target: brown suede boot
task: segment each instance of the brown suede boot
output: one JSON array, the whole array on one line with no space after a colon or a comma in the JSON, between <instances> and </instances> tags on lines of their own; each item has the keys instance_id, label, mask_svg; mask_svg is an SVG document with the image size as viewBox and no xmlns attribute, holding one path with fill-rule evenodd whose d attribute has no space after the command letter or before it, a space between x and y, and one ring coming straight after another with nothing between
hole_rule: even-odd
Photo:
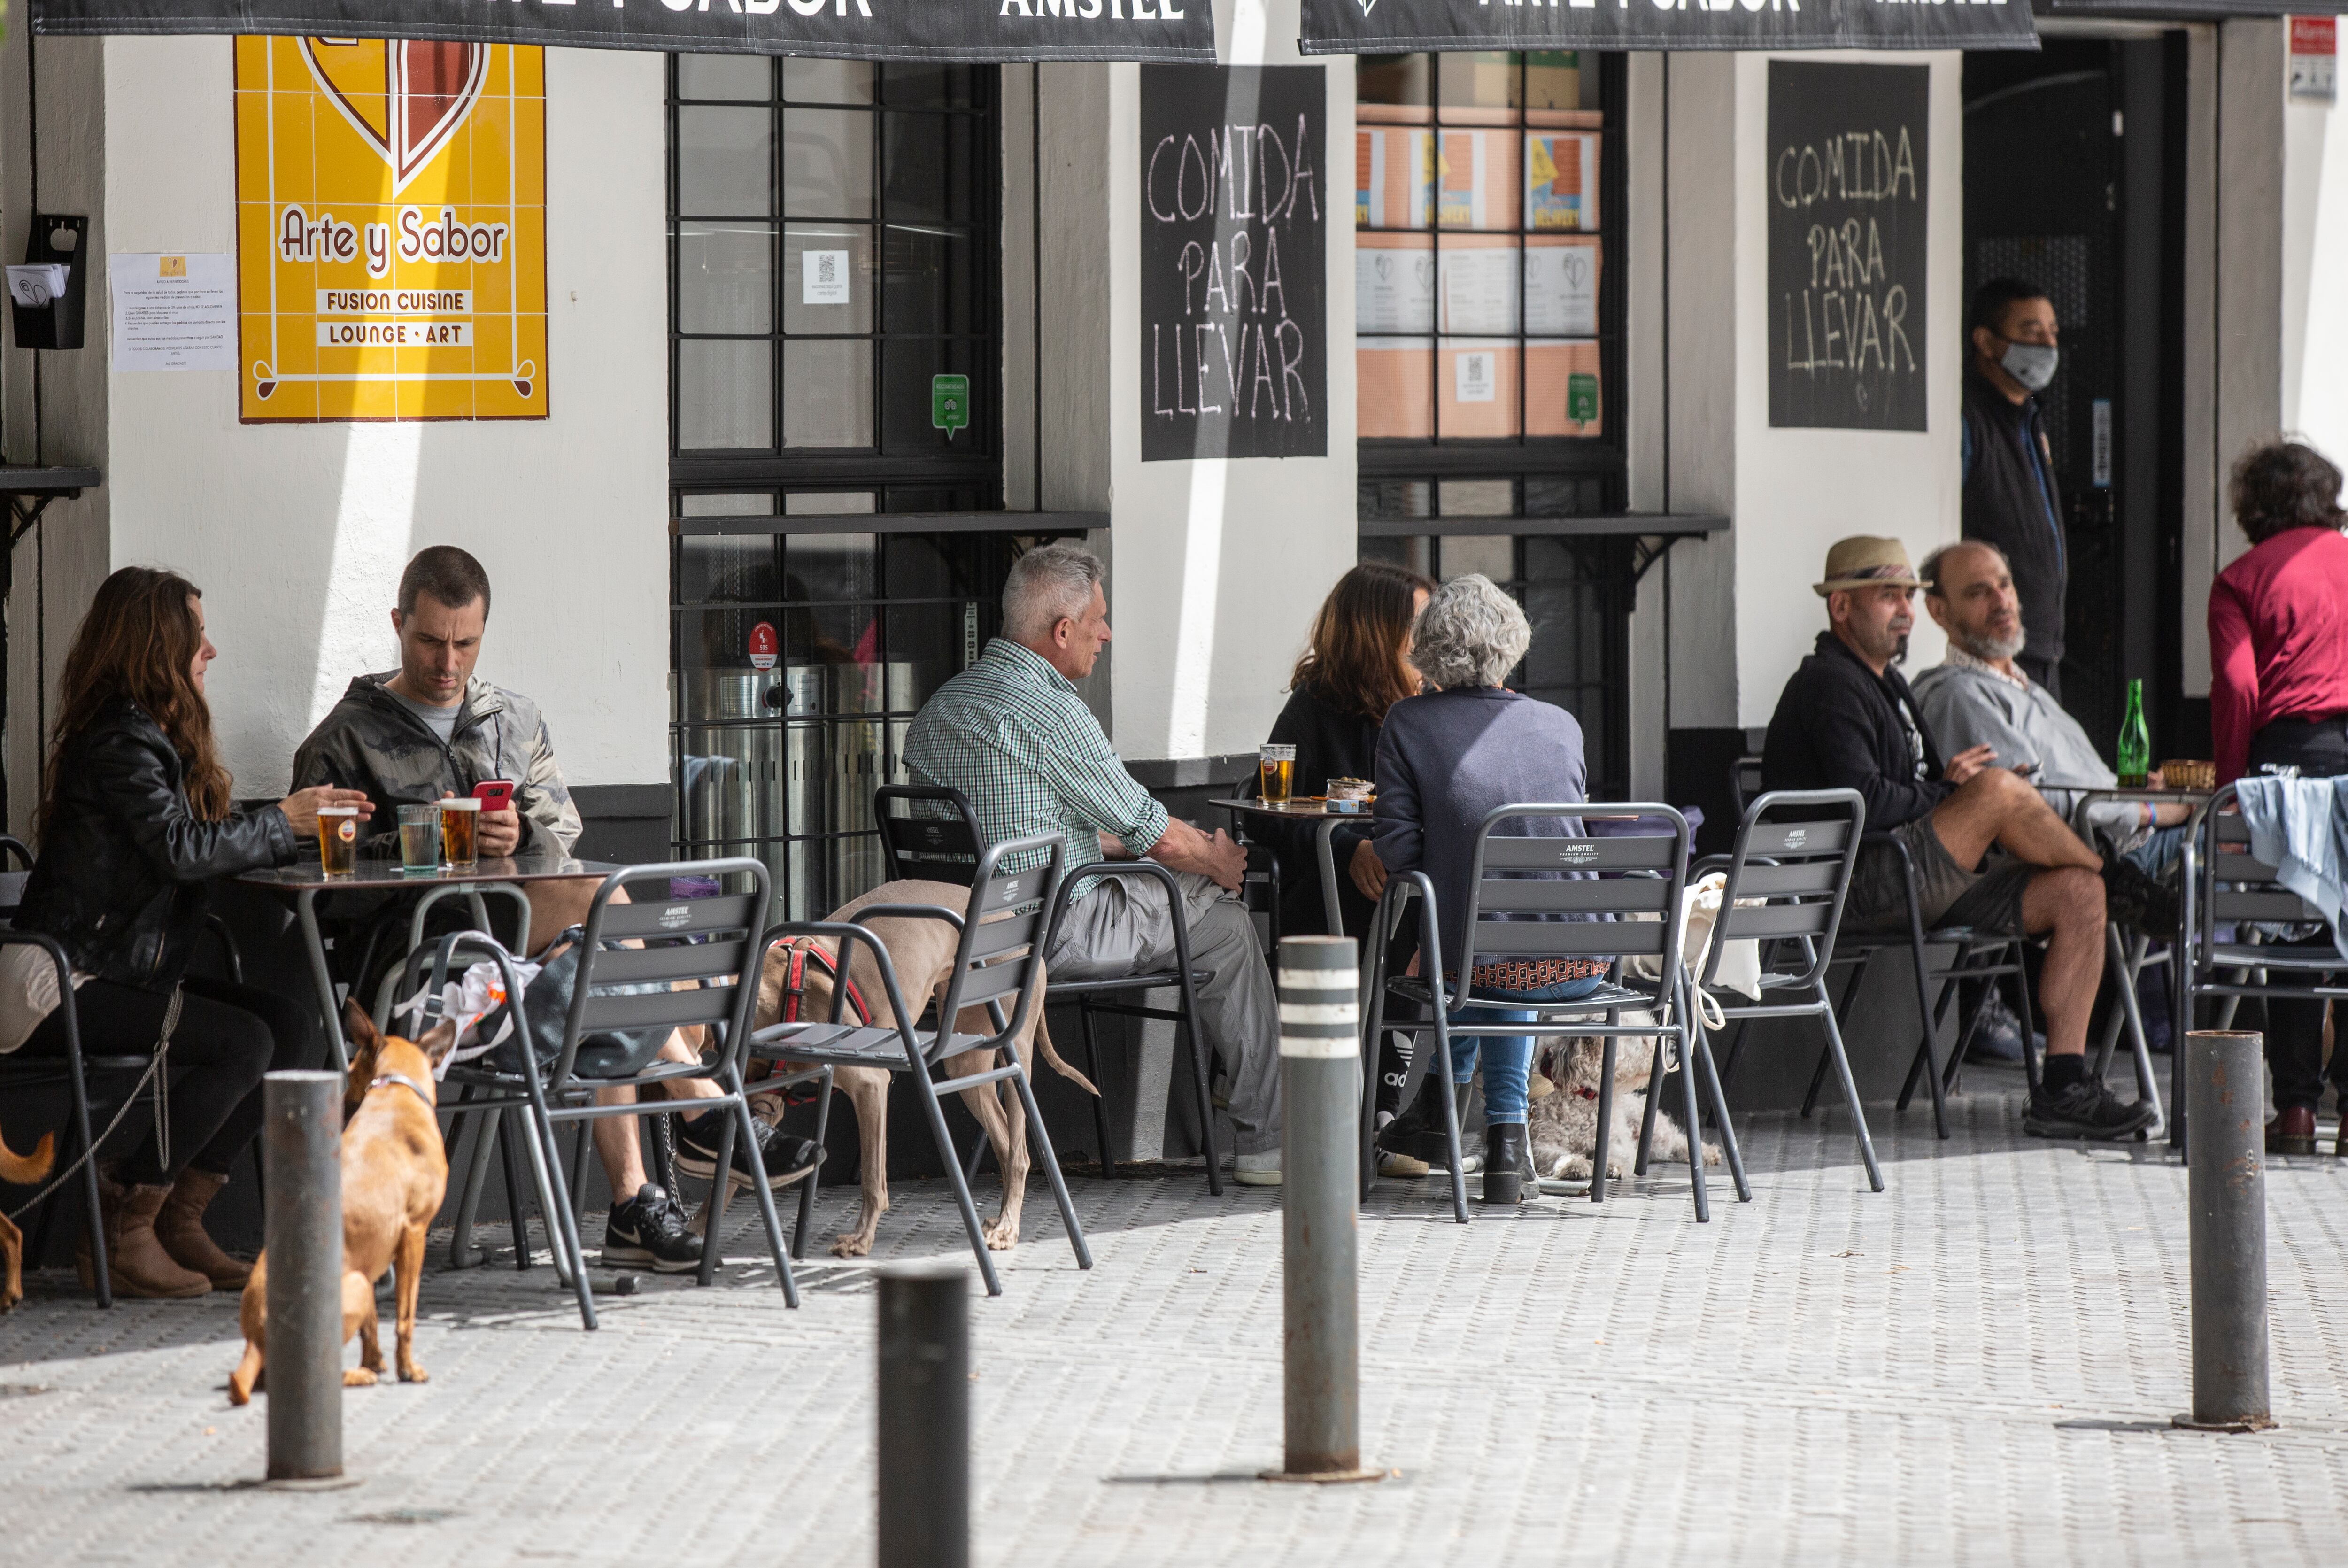
<instances>
[{"instance_id":1,"label":"brown suede boot","mask_svg":"<svg viewBox=\"0 0 2348 1568\"><path fill-rule=\"evenodd\" d=\"M241 1291L252 1274L252 1264L234 1259L218 1247L203 1226L202 1216L229 1178L191 1167L180 1176L155 1222L155 1233L172 1261L206 1276L216 1290Z\"/></svg>"},{"instance_id":2,"label":"brown suede boot","mask_svg":"<svg viewBox=\"0 0 2348 1568\"><path fill-rule=\"evenodd\" d=\"M108 1276L113 1293L129 1298L186 1298L209 1294L211 1284L203 1274L181 1268L166 1252L155 1233L154 1222L170 1191L161 1186L123 1187L103 1172L99 1177L101 1215L108 1251ZM77 1264L85 1288L94 1287L94 1271L85 1234L77 1254Z\"/></svg>"}]
</instances>

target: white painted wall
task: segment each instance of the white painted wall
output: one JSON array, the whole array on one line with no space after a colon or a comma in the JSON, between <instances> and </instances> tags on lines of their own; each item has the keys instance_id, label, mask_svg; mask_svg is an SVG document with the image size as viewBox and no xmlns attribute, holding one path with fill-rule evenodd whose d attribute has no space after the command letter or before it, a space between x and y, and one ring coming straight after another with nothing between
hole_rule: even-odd
<instances>
[{"instance_id":1,"label":"white painted wall","mask_svg":"<svg viewBox=\"0 0 2348 1568\"><path fill-rule=\"evenodd\" d=\"M1962 149L1960 55L1849 54L1836 60L1928 66L1931 72L1925 314L1928 428L1923 433L1776 428L1768 425L1766 234L1768 56L1675 56L1669 61L1672 503L1677 511L1725 511L1734 520L1728 537L1678 545L1672 561L1672 724L1678 728L1766 726L1784 685L1825 625L1823 604L1812 590L1832 542L1857 533L1900 537L1914 561L1960 535L1959 360L1962 279ZM1944 641L1920 607L1907 669L1922 670L1943 657Z\"/></svg>"},{"instance_id":2,"label":"white painted wall","mask_svg":"<svg viewBox=\"0 0 2348 1568\"><path fill-rule=\"evenodd\" d=\"M2284 109L2282 428L2302 434L2337 462L2348 462L2348 290L2341 286L2348 277L2348 108L2320 102L2289 99Z\"/></svg>"},{"instance_id":3,"label":"white painted wall","mask_svg":"<svg viewBox=\"0 0 2348 1568\"><path fill-rule=\"evenodd\" d=\"M209 679L215 720L242 793L283 788L295 746L355 674L396 663L387 615L405 560L427 543L458 543L482 559L496 592L480 674L541 702L572 784L656 783L666 777L666 386L663 58L655 54L548 50L549 418L542 421L240 426L232 372L112 375L108 403L112 562L181 569L201 585L221 658ZM120 38L106 42L107 239L114 252L234 250L232 43L222 37Z\"/></svg>"},{"instance_id":4,"label":"white painted wall","mask_svg":"<svg viewBox=\"0 0 2348 1568\"><path fill-rule=\"evenodd\" d=\"M1735 474L1739 724L1750 727L1767 724L1782 687L1825 624L1823 606L1809 585L1820 579L1827 549L1838 538L1862 533L1902 538L1913 562L1962 533L1959 347L1961 338L1962 142L1960 54L1835 56L1837 63L1930 64L1931 77L1924 370L1930 380L1924 433L1771 428L1768 423L1766 228L1767 57L1736 57L1736 462ZM1946 645L1920 603L1907 670L1920 671L1941 661Z\"/></svg>"},{"instance_id":5,"label":"white painted wall","mask_svg":"<svg viewBox=\"0 0 2348 1568\"><path fill-rule=\"evenodd\" d=\"M1238 459L1141 463L1140 451L1138 67L1107 66L1107 157L1108 317L1109 503L1113 513L1114 739L1128 758L1197 758L1253 749L1284 704L1283 684L1325 591L1357 558L1352 222L1353 60L1343 57L1317 62L1327 71L1326 130L1317 158L1326 223L1328 457L1322 459ZM1220 57L1228 64L1297 64L1298 0L1216 0Z\"/></svg>"}]
</instances>

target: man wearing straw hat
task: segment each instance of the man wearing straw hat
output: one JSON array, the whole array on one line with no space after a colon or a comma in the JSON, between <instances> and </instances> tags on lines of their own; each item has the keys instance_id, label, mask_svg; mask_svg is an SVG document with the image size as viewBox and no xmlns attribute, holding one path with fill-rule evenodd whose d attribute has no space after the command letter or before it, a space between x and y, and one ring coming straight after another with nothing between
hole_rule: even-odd
<instances>
[{"instance_id":1,"label":"man wearing straw hat","mask_svg":"<svg viewBox=\"0 0 2348 1568\"><path fill-rule=\"evenodd\" d=\"M1860 536L1839 541L1828 551L1824 579L1813 587L1826 602L1830 625L1786 686L1767 732L1762 774L1767 789L1857 789L1866 801L1866 830L1893 834L1906 849L1924 923L2046 935L2048 944L2039 987L2048 1041L2043 1087L2033 1093L2024 1130L2045 1137L2116 1139L2130 1136L2151 1121L2151 1106L2121 1102L2085 1070L2087 1021L2102 971L2106 905L2103 861L1985 744L1942 759L1896 661L1904 655L1919 582L1900 540ZM1854 932L1896 929L1906 922L1906 885L1898 851L1880 842L1864 847L1853 871L1845 921Z\"/></svg>"}]
</instances>

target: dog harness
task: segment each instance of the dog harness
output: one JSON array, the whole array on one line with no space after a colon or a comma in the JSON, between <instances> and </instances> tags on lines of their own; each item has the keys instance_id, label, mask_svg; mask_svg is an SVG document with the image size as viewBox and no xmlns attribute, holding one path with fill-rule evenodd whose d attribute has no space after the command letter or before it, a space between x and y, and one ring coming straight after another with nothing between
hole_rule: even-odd
<instances>
[{"instance_id":1,"label":"dog harness","mask_svg":"<svg viewBox=\"0 0 2348 1568\"><path fill-rule=\"evenodd\" d=\"M836 997L843 997L858 1026L870 1026L871 1015L853 981L841 974L836 958L812 936L792 937L781 945L788 955L778 1023L814 1021L802 1018L810 964L833 981ZM806 1103L814 1099L817 1090L813 1085L799 1085L788 1090L786 1097L790 1103ZM756 1082L788 1069L790 1064L761 1061L752 1064L761 1069Z\"/></svg>"}]
</instances>

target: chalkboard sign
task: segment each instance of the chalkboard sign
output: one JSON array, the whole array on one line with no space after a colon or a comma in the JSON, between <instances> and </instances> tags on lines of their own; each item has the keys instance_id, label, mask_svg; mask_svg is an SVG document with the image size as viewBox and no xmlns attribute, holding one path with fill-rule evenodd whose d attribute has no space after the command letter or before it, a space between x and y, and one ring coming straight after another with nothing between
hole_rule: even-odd
<instances>
[{"instance_id":1,"label":"chalkboard sign","mask_svg":"<svg viewBox=\"0 0 2348 1568\"><path fill-rule=\"evenodd\" d=\"M1921 430L1926 429L1929 67L1773 61L1769 67L1767 165L1770 425L1776 427Z\"/></svg>"},{"instance_id":2,"label":"chalkboard sign","mask_svg":"<svg viewBox=\"0 0 2348 1568\"><path fill-rule=\"evenodd\" d=\"M1327 455L1324 72L1320 67L1144 66L1140 72L1140 385L1143 460Z\"/></svg>"}]
</instances>

